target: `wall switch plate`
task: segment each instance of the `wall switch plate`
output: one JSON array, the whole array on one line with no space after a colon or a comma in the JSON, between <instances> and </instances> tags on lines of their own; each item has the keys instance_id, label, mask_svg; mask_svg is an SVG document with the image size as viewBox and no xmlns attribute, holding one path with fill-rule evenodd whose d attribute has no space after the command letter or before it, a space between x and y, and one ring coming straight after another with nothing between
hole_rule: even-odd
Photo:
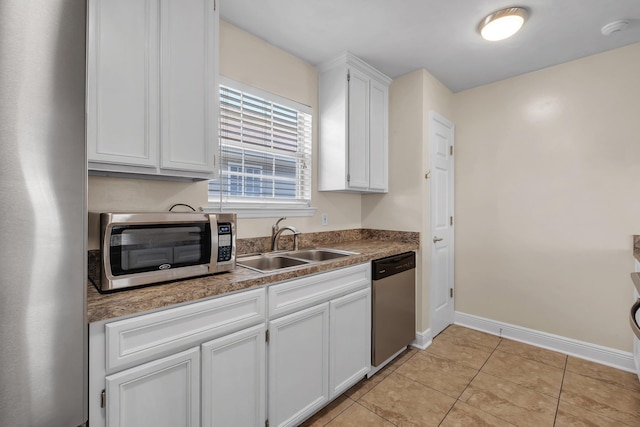
<instances>
[{"instance_id":1,"label":"wall switch plate","mask_svg":"<svg viewBox=\"0 0 640 427\"><path fill-rule=\"evenodd\" d=\"M321 225L323 226L327 226L328 224L328 214L326 213L322 213L321 216Z\"/></svg>"}]
</instances>

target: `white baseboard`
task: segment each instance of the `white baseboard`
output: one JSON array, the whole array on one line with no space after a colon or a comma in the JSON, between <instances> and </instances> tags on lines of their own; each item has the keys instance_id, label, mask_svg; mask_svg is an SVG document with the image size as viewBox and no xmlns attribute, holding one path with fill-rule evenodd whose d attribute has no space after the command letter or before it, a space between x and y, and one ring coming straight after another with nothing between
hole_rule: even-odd
<instances>
[{"instance_id":1,"label":"white baseboard","mask_svg":"<svg viewBox=\"0 0 640 427\"><path fill-rule=\"evenodd\" d=\"M416 331L416 339L410 344L411 346L419 349L424 350L431 345L432 341L432 336L430 327L428 329L422 332Z\"/></svg>"},{"instance_id":2,"label":"white baseboard","mask_svg":"<svg viewBox=\"0 0 640 427\"><path fill-rule=\"evenodd\" d=\"M590 343L522 327L455 311L455 324L513 340L577 357L626 371L637 373L632 353L618 350Z\"/></svg>"}]
</instances>

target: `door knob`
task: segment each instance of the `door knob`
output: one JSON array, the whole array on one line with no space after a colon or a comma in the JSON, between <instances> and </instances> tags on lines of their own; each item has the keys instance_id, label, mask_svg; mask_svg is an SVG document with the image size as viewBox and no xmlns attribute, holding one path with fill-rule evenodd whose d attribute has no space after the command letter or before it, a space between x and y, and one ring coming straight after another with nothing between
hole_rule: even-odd
<instances>
[{"instance_id":1,"label":"door knob","mask_svg":"<svg viewBox=\"0 0 640 427\"><path fill-rule=\"evenodd\" d=\"M435 238L434 236L433 242L435 243L443 240L443 238L439 238L436 236Z\"/></svg>"}]
</instances>

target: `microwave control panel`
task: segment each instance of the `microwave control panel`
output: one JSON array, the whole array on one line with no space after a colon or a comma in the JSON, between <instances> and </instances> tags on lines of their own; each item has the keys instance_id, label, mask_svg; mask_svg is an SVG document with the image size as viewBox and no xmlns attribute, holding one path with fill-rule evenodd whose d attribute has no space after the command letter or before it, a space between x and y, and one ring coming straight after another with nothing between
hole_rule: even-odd
<instances>
[{"instance_id":1,"label":"microwave control panel","mask_svg":"<svg viewBox=\"0 0 640 427\"><path fill-rule=\"evenodd\" d=\"M218 256L217 261L220 262L230 261L232 257L232 227L231 223L218 223Z\"/></svg>"}]
</instances>

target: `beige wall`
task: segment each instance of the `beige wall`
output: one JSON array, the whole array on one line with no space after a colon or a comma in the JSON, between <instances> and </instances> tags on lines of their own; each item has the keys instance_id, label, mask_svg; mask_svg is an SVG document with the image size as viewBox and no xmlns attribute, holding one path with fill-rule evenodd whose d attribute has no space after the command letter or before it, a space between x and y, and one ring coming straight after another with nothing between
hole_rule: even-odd
<instances>
[{"instance_id":1,"label":"beige wall","mask_svg":"<svg viewBox=\"0 0 640 427\"><path fill-rule=\"evenodd\" d=\"M425 331L429 326L429 285L428 266L429 246L428 242L429 216L429 182L423 178L429 169L428 142L428 121L429 111L433 110L448 118L452 117L452 93L434 77L425 70L421 69L398 78L393 81L389 89L389 193L381 195L362 195L362 226L366 228L378 228L421 232L421 249L418 253L417 286L417 313L416 326L418 331Z\"/></svg>"},{"instance_id":2,"label":"beige wall","mask_svg":"<svg viewBox=\"0 0 640 427\"><path fill-rule=\"evenodd\" d=\"M408 231L420 231L423 209L420 199L422 178L424 176L422 154L424 145L422 116L423 102L423 71L419 70L394 80L389 87L389 193L362 195L362 226L368 228L384 228L391 227L395 230Z\"/></svg>"},{"instance_id":3,"label":"beige wall","mask_svg":"<svg viewBox=\"0 0 640 427\"><path fill-rule=\"evenodd\" d=\"M317 112L317 73L315 67L226 22L221 21L220 32L220 74L240 82L248 84L310 106ZM89 211L140 210L166 210L174 203L186 203L198 208L207 204L206 182L191 183L105 177L89 177L88 192ZM347 194L319 193L313 185L312 204L319 209L313 217L287 219L286 224L294 225L304 232L336 230L361 227L361 203L359 195ZM274 219L239 219L239 237L252 237L269 235ZM99 244L96 227L92 227L89 234L88 249L96 249ZM320 226L320 216L322 212L328 213L329 226ZM315 116L313 146L314 152L317 152L317 118ZM317 160L314 160L314 183L317 183Z\"/></svg>"},{"instance_id":4,"label":"beige wall","mask_svg":"<svg viewBox=\"0 0 640 427\"><path fill-rule=\"evenodd\" d=\"M640 233L640 199L639 195L640 156L640 43L459 93L454 96L454 120L456 124L456 310L471 314L626 351L631 351L631 334L627 318L633 295L629 274L633 267L631 235Z\"/></svg>"}]
</instances>

